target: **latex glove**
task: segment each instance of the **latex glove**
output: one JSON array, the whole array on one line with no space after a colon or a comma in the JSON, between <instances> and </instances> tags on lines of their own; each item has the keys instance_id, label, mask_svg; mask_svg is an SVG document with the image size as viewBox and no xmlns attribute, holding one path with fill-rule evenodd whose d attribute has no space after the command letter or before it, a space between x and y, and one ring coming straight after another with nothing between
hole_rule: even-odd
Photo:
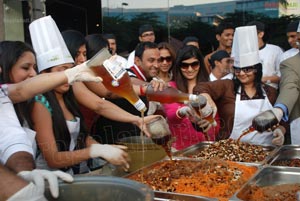
<instances>
[{"instance_id":1,"label":"latex glove","mask_svg":"<svg viewBox=\"0 0 300 201\"><path fill-rule=\"evenodd\" d=\"M272 141L272 144L278 146L279 146L283 145L284 141L284 135L281 129L277 128L273 131L273 137L274 137Z\"/></svg>"},{"instance_id":2,"label":"latex glove","mask_svg":"<svg viewBox=\"0 0 300 201\"><path fill-rule=\"evenodd\" d=\"M103 78L95 76L94 74L89 67L87 67L86 62L85 62L81 64L69 69L65 70L64 72L68 79L68 83L71 84L74 82L79 81L86 81L101 82Z\"/></svg>"},{"instance_id":3,"label":"latex glove","mask_svg":"<svg viewBox=\"0 0 300 201\"><path fill-rule=\"evenodd\" d=\"M283 111L279 108L273 108L272 110L278 121L280 122L283 116Z\"/></svg>"},{"instance_id":4,"label":"latex glove","mask_svg":"<svg viewBox=\"0 0 300 201\"><path fill-rule=\"evenodd\" d=\"M150 100L149 105L147 113L147 116L150 115L154 114L160 107L161 109L161 104L159 102L151 101Z\"/></svg>"},{"instance_id":5,"label":"latex glove","mask_svg":"<svg viewBox=\"0 0 300 201\"><path fill-rule=\"evenodd\" d=\"M64 180L62 181L71 182L73 181L73 177L69 174L65 173L61 171L52 171L36 169L35 170L29 171L22 171L18 173L18 176L22 177L24 179L29 182L32 182L37 186L42 188L44 193L45 185L45 180L47 180L48 181L51 194L54 198L57 198L59 194L58 182L58 178Z\"/></svg>"},{"instance_id":6,"label":"latex glove","mask_svg":"<svg viewBox=\"0 0 300 201\"><path fill-rule=\"evenodd\" d=\"M115 165L121 165L126 172L129 168L129 157L127 153L123 150L125 150L128 148L126 146L118 145L111 145L103 144L105 145L99 144L92 144L90 147L90 157L93 158L101 157L108 161L109 162Z\"/></svg>"},{"instance_id":7,"label":"latex glove","mask_svg":"<svg viewBox=\"0 0 300 201\"><path fill-rule=\"evenodd\" d=\"M179 108L176 113L179 118L181 118L193 116L193 112L191 108L188 106L184 106L180 108Z\"/></svg>"},{"instance_id":8,"label":"latex glove","mask_svg":"<svg viewBox=\"0 0 300 201\"><path fill-rule=\"evenodd\" d=\"M199 126L201 128L203 132L208 132L208 131L212 126L212 125L208 120L204 119L199 119L201 120L197 121L198 128Z\"/></svg>"},{"instance_id":9,"label":"latex glove","mask_svg":"<svg viewBox=\"0 0 300 201\"><path fill-rule=\"evenodd\" d=\"M47 200L44 196L44 186L42 186L36 185L31 182L26 186L17 192L6 201L21 201L19 200L26 201L47 201Z\"/></svg>"}]
</instances>

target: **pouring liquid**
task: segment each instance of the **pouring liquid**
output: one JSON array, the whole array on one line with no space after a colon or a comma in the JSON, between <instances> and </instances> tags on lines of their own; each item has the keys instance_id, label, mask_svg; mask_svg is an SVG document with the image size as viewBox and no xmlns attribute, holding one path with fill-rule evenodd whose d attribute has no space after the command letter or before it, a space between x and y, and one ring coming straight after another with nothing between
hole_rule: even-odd
<instances>
[{"instance_id":1,"label":"pouring liquid","mask_svg":"<svg viewBox=\"0 0 300 201\"><path fill-rule=\"evenodd\" d=\"M171 150L170 146L171 147L170 145L171 135L167 135L161 138L152 138L153 142L158 145L162 146L162 148L163 148L170 159L171 161L172 159Z\"/></svg>"},{"instance_id":2,"label":"pouring liquid","mask_svg":"<svg viewBox=\"0 0 300 201\"><path fill-rule=\"evenodd\" d=\"M142 165L144 168L145 164L145 152L144 139L143 135L144 131L144 129L143 131L144 127L142 127L140 134L142 145ZM144 125L144 111L142 111L141 114L142 121L142 125ZM144 174L144 170L142 170L141 175L141 180L143 183L144 178L143 180Z\"/></svg>"},{"instance_id":3,"label":"pouring liquid","mask_svg":"<svg viewBox=\"0 0 300 201\"><path fill-rule=\"evenodd\" d=\"M241 138L250 133L256 130L255 129L253 126L251 126L249 127L243 131L239 138L237 139L237 143L239 143L241 139Z\"/></svg>"}]
</instances>

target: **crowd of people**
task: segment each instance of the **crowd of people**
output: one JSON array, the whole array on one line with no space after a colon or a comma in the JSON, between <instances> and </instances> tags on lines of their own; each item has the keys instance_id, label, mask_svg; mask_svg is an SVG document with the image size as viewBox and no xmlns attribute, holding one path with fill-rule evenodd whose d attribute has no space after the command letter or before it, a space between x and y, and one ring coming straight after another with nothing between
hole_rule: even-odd
<instances>
[{"instance_id":1,"label":"crowd of people","mask_svg":"<svg viewBox=\"0 0 300 201\"><path fill-rule=\"evenodd\" d=\"M0 176L7 179L0 181L0 200L23 200L30 196L34 200L44 200L44 179L49 181L51 193L54 197L58 196L57 178L72 182L72 175L87 173L94 169L93 160L100 158L114 165L122 166L125 171L129 170L130 159L125 146L117 145L118 141L124 137L137 136L143 130L147 136L152 136L144 126L159 115L166 117L173 139L171 146L174 152L206 140L214 141L231 138L238 139L244 130L248 128L257 116L271 122L268 116L264 116L266 111L271 111L280 125L273 129L262 132L253 131L240 140L253 144L281 146L285 143L300 144L300 96L299 92L300 84L299 52L300 28L298 20L287 25L287 39L292 49L284 51L278 46L264 42L265 24L258 21L249 22L246 26L236 27L227 22L221 22L216 28L216 36L219 46L212 52L206 55L201 54L199 39L194 36L187 36L183 41L183 46L177 50L168 42L155 43L155 31L151 25L147 24L141 26L138 33L139 43L134 50L126 58L117 54L117 39L113 33L84 35L76 30L67 30L60 32L51 16L45 16L31 23L29 27L32 45L19 41L0 41L0 137ZM108 48L113 58L129 73L134 90L148 107L145 118L141 118L141 113L125 99L109 91L102 83L102 78L95 74L86 64L102 48ZM184 103L163 103L148 101L145 95L145 88L150 84L157 90L163 90L167 87L173 87L184 93L203 95L212 109L216 125L212 125L208 120L195 117L191 107ZM2 181L16 183L13 188L6 189Z\"/></svg>"}]
</instances>

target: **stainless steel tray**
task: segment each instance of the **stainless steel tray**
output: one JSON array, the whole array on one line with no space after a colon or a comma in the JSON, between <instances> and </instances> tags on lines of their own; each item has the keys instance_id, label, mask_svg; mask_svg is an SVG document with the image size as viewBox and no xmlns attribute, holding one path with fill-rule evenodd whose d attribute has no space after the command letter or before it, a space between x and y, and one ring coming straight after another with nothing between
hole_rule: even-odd
<instances>
[{"instance_id":1,"label":"stainless steel tray","mask_svg":"<svg viewBox=\"0 0 300 201\"><path fill-rule=\"evenodd\" d=\"M174 158L193 158L193 154L194 155L202 151L206 148L215 143L216 142L209 141L205 141L191 146L187 148L173 153ZM264 151L269 152L270 152L268 156L263 160L258 162L245 162L248 163L253 163L257 164L262 165L266 164L270 157L274 155L278 149L279 148L274 146L268 145L261 145ZM198 159L202 159L200 156ZM196 157L195 159L197 159ZM242 163L244 163L243 161Z\"/></svg>"},{"instance_id":2,"label":"stainless steel tray","mask_svg":"<svg viewBox=\"0 0 300 201\"><path fill-rule=\"evenodd\" d=\"M216 198L209 197L194 195L181 193L177 193L162 191L154 191L155 197L154 201L178 201L187 201L202 200L206 201L207 200L219 200ZM171 159L167 158L165 158L161 160L153 163L135 171L128 174L123 177L127 178L130 177L130 176L135 174L142 170L147 169L156 165L164 161L168 161ZM249 166L257 167L257 172L259 172L259 170L261 167L261 165L259 164L250 163L236 162L236 163L244 165ZM175 160L184 160L195 161L199 161L202 159L184 158L179 157L177 158L172 159Z\"/></svg>"},{"instance_id":3,"label":"stainless steel tray","mask_svg":"<svg viewBox=\"0 0 300 201\"><path fill-rule=\"evenodd\" d=\"M267 163L267 164L274 165L276 164L273 164L282 160L300 159L300 145L283 145L285 146L281 146L272 156L268 158Z\"/></svg>"},{"instance_id":4,"label":"stainless steel tray","mask_svg":"<svg viewBox=\"0 0 300 201\"><path fill-rule=\"evenodd\" d=\"M200 196L191 195L175 193L170 192L154 191L154 197L155 195L154 201L216 201L219 199L212 198L208 198Z\"/></svg>"},{"instance_id":5,"label":"stainless steel tray","mask_svg":"<svg viewBox=\"0 0 300 201\"><path fill-rule=\"evenodd\" d=\"M256 185L261 187L266 186L278 185L285 184L291 184L300 183L300 172L298 168L288 167L271 166L267 166L262 169L256 174L234 194L235 195L229 199L232 200L243 200L242 198L246 196L249 192L251 186Z\"/></svg>"}]
</instances>

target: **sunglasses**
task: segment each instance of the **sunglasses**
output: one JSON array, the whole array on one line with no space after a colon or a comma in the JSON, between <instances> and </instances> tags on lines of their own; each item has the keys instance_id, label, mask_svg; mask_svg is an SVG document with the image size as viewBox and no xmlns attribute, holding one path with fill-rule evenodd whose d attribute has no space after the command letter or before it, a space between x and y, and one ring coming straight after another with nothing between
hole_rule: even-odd
<instances>
[{"instance_id":1,"label":"sunglasses","mask_svg":"<svg viewBox=\"0 0 300 201\"><path fill-rule=\"evenodd\" d=\"M163 61L170 62L172 61L172 57L170 56L166 56L168 57L160 57L160 62L165 62Z\"/></svg>"},{"instance_id":2,"label":"sunglasses","mask_svg":"<svg viewBox=\"0 0 300 201\"><path fill-rule=\"evenodd\" d=\"M182 62L180 66L181 69L184 70L188 70L189 67L192 66L190 67L194 70L199 67L200 63L199 61L197 61L190 63L186 63Z\"/></svg>"},{"instance_id":3,"label":"sunglasses","mask_svg":"<svg viewBox=\"0 0 300 201\"><path fill-rule=\"evenodd\" d=\"M256 68L254 66L251 66L247 67L240 68L236 67L233 67L235 73L240 73L242 70L245 74L246 73L256 72Z\"/></svg>"}]
</instances>

